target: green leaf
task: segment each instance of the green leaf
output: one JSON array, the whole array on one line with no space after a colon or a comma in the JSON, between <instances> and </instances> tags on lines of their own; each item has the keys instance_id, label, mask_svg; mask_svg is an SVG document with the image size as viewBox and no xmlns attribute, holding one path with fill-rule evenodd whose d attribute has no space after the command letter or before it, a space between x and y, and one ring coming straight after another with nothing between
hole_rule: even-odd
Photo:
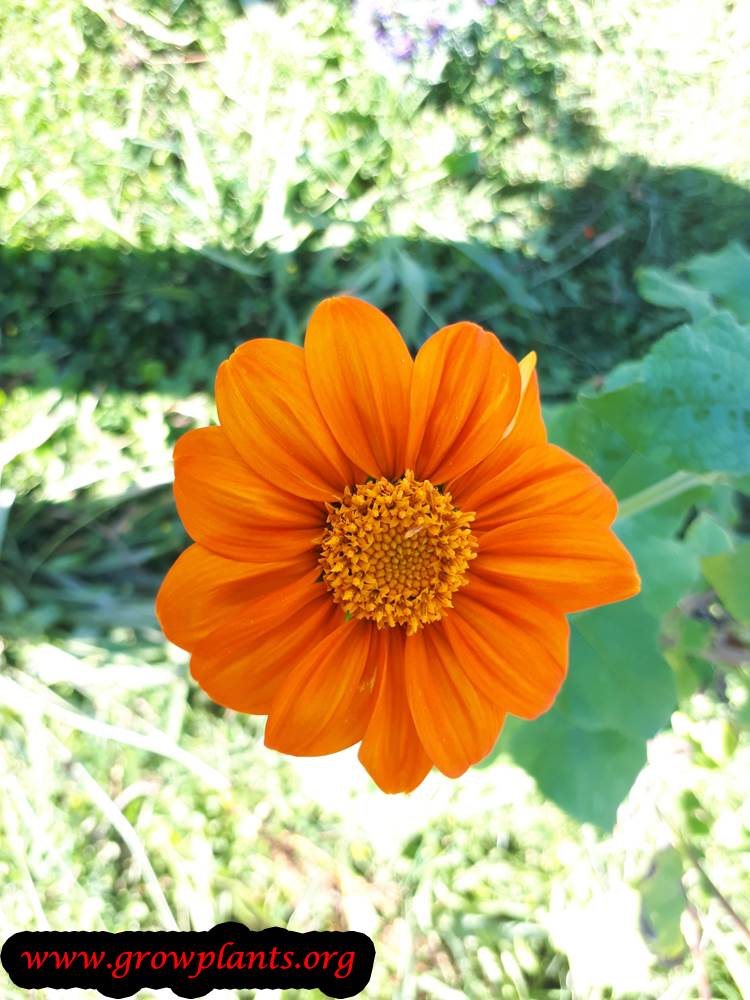
<instances>
[{"instance_id":1,"label":"green leaf","mask_svg":"<svg viewBox=\"0 0 750 1000\"><path fill-rule=\"evenodd\" d=\"M665 656L674 673L678 702L681 704L688 700L696 691L703 690L710 684L714 676L714 667L702 654L710 647L713 629L710 623L703 620L685 617L680 612L668 617L664 624Z\"/></svg>"},{"instance_id":2,"label":"green leaf","mask_svg":"<svg viewBox=\"0 0 750 1000\"><path fill-rule=\"evenodd\" d=\"M607 424L580 402L545 407L544 416L550 441L572 453L594 469L608 484L620 501L630 500L641 492L664 482L670 475L671 470L636 451L613 426ZM681 489L677 492L637 513L639 531L645 534L668 537L678 531L692 505L707 503L717 487L703 484ZM627 505L623 505L620 517L624 518Z\"/></svg>"},{"instance_id":3,"label":"green leaf","mask_svg":"<svg viewBox=\"0 0 750 1000\"><path fill-rule=\"evenodd\" d=\"M750 623L750 541L739 546L734 552L727 552L717 555L708 556L702 560L701 566L704 575L717 594L727 611L737 620L744 623Z\"/></svg>"},{"instance_id":4,"label":"green leaf","mask_svg":"<svg viewBox=\"0 0 750 1000\"><path fill-rule=\"evenodd\" d=\"M685 544L700 557L716 555L732 551L733 547L733 541L731 535L710 513L702 512L690 525L685 534Z\"/></svg>"},{"instance_id":5,"label":"green leaf","mask_svg":"<svg viewBox=\"0 0 750 1000\"><path fill-rule=\"evenodd\" d=\"M739 243L733 242L717 253L698 255L686 264L685 268L692 282L700 288L711 293L720 305L732 312L741 323L750 323L750 253Z\"/></svg>"},{"instance_id":6,"label":"green leaf","mask_svg":"<svg viewBox=\"0 0 750 1000\"><path fill-rule=\"evenodd\" d=\"M672 308L682 308L688 311L693 320L699 320L713 312L715 306L709 293L678 277L672 272L655 267L639 269L636 273L636 284L642 298L655 305Z\"/></svg>"},{"instance_id":7,"label":"green leaf","mask_svg":"<svg viewBox=\"0 0 750 1000\"><path fill-rule=\"evenodd\" d=\"M481 164L478 152L470 150L452 152L445 156L442 162L449 176L461 178L473 175L479 173Z\"/></svg>"},{"instance_id":8,"label":"green leaf","mask_svg":"<svg viewBox=\"0 0 750 1000\"><path fill-rule=\"evenodd\" d=\"M716 313L699 323L679 327L662 338L643 360L639 381L594 397L581 396L581 403L606 424L622 435L629 444L652 460L669 468L698 472L720 472L742 474L750 471L750 403L746 390L750 380L750 329L741 326L727 313Z\"/></svg>"},{"instance_id":9,"label":"green leaf","mask_svg":"<svg viewBox=\"0 0 750 1000\"><path fill-rule=\"evenodd\" d=\"M750 323L750 252L735 241L716 253L699 255L677 269L670 271L654 267L642 268L636 272L636 282L640 295L649 303L670 308L683 308L689 312L692 320L701 320L717 309L722 308L729 310L742 323Z\"/></svg>"},{"instance_id":10,"label":"green leaf","mask_svg":"<svg viewBox=\"0 0 750 1000\"><path fill-rule=\"evenodd\" d=\"M640 518L617 525L617 533L635 559L642 581L641 595L644 605L651 614L659 618L676 605L681 598L693 587L700 577L700 564L699 553L685 543L673 538L654 536L640 530Z\"/></svg>"},{"instance_id":11,"label":"green leaf","mask_svg":"<svg viewBox=\"0 0 750 1000\"><path fill-rule=\"evenodd\" d=\"M621 363L614 368L606 375L602 386L603 390L608 392L632 384L640 379L642 361L630 359Z\"/></svg>"},{"instance_id":12,"label":"green leaf","mask_svg":"<svg viewBox=\"0 0 750 1000\"><path fill-rule=\"evenodd\" d=\"M534 722L510 721L497 749L506 751L534 777L541 791L575 818L609 828L614 824L617 809L646 760L646 741L668 721L676 700L673 675L658 651L658 623L646 610L641 598L578 615L572 622L570 671L554 708Z\"/></svg>"},{"instance_id":13,"label":"green leaf","mask_svg":"<svg viewBox=\"0 0 750 1000\"><path fill-rule=\"evenodd\" d=\"M656 854L647 873L636 886L641 897L640 920L642 933L650 950L664 960L675 960L685 951L685 943L680 926L686 900L682 882L683 866L681 857L675 848L669 846Z\"/></svg>"},{"instance_id":14,"label":"green leaf","mask_svg":"<svg viewBox=\"0 0 750 1000\"><path fill-rule=\"evenodd\" d=\"M615 826L617 808L647 760L645 743L616 731L604 729L587 730L573 725L563 713L554 709L532 724L518 724L510 728L508 744L502 747L510 752L515 761L534 778L541 793L581 822L591 822L606 830Z\"/></svg>"},{"instance_id":15,"label":"green leaf","mask_svg":"<svg viewBox=\"0 0 750 1000\"><path fill-rule=\"evenodd\" d=\"M633 448L613 426L600 418L593 411L577 402L544 407L544 418L550 442L558 445L588 464L607 482L611 482L633 455ZM657 471L653 481L660 478Z\"/></svg>"},{"instance_id":16,"label":"green leaf","mask_svg":"<svg viewBox=\"0 0 750 1000\"><path fill-rule=\"evenodd\" d=\"M644 741L652 736L667 723L676 701L674 683L671 671L658 650L659 623L648 611L643 596L628 601L576 615L571 622L570 672L559 698L560 704L574 722L587 728L613 729Z\"/></svg>"}]
</instances>

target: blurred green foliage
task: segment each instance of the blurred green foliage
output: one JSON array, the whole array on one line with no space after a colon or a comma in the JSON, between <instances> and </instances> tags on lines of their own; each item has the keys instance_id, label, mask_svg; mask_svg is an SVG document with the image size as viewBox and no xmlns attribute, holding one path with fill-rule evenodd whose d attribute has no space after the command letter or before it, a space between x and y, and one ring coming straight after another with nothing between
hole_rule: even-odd
<instances>
[{"instance_id":1,"label":"blurred green foliage","mask_svg":"<svg viewBox=\"0 0 750 1000\"><path fill-rule=\"evenodd\" d=\"M363 32L345 0L291 2L5 0L0 15L0 313L0 774L0 929L205 927L231 917L253 926L356 927L373 935L379 952L370 995L405 1000L477 998L750 996L750 966L742 932L726 913L727 897L747 926L750 775L747 573L749 459L745 393L750 292L748 148L735 140L750 129L747 77L737 69L750 37L740 4L513 0L477 6L425 62L394 61ZM217 364L237 344L255 335L300 340L315 302L340 290L362 295L388 311L414 349L441 324L468 317L496 331L515 354L538 350L550 437L595 467L621 500L617 530L637 559L644 587L638 600L575 616L569 678L554 709L534 724L508 723L494 760L453 785L433 775L422 794L386 803L348 759L335 771L307 769L263 751L259 722L215 707L188 679L184 654L165 644L153 617L153 596L167 566L186 543L169 489L172 444L182 432L215 419L209 393Z\"/></svg>"},{"instance_id":2,"label":"blurred green foliage","mask_svg":"<svg viewBox=\"0 0 750 1000\"><path fill-rule=\"evenodd\" d=\"M78 388L102 383L147 390L162 383L183 393L207 386L215 359L252 335L300 339L309 310L326 294L351 289L390 311L415 348L441 323L466 313L498 332L514 351L537 347L546 392L561 395L639 351L669 324L638 296L632 276L639 265L669 266L750 231L750 196L731 179L701 167L649 163L637 145L622 149L606 135L599 105L612 95L593 93L588 71L599 54L604 72L633 29L609 12L592 37L584 30L591 15L582 4L520 0L485 8L481 19L447 43L443 66L433 82L399 66L384 76L353 26L348 3L248 4L245 18L227 2L127 5L118 13L102 2L53 1L37 19L33 0L10 0L0 13L0 58L14 70L1 85L0 140L14 153L0 164L0 234L8 242L0 258L0 328L4 337L0 373ZM658 97L666 100L684 80L655 66L618 117L636 123ZM618 68L624 87L635 51ZM675 139L691 124L674 120Z\"/></svg>"}]
</instances>

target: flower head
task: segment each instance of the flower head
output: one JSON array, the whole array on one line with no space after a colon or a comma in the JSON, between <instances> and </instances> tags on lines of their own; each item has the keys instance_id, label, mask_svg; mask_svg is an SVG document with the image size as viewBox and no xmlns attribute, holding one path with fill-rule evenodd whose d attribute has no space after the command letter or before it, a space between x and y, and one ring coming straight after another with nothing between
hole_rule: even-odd
<instances>
[{"instance_id":1,"label":"flower head","mask_svg":"<svg viewBox=\"0 0 750 1000\"><path fill-rule=\"evenodd\" d=\"M244 343L219 369L215 387L220 426L189 431L175 448L175 495L178 511L195 544L180 556L165 578L157 599L157 614L167 637L191 653L191 673L214 701L240 712L268 715L265 744L289 755L323 755L361 742L359 758L381 788L390 792L413 790L433 765L453 778L490 753L508 712L530 720L550 708L567 672L568 613L631 597L640 587L633 561L610 528L618 509L613 494L587 466L546 440L532 353L517 364L493 334L468 321L443 328L426 341L413 361L397 330L379 310L357 299L339 296L320 303L310 319L304 348L264 338Z\"/></svg>"}]
</instances>

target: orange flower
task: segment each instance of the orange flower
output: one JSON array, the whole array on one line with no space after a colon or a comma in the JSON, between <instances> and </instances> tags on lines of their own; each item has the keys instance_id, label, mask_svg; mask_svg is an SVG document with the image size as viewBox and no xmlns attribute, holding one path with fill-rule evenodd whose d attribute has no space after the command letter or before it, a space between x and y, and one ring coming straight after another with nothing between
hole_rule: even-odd
<instances>
[{"instance_id":1,"label":"orange flower","mask_svg":"<svg viewBox=\"0 0 750 1000\"><path fill-rule=\"evenodd\" d=\"M613 494L587 466L546 440L532 352L518 364L491 333L468 321L442 328L411 358L396 328L378 309L351 297L325 299L311 315L304 348L263 338L243 343L219 369L215 387L220 426L189 431L175 448L175 498L181 519L194 541L170 569L157 598L157 613L167 638L191 653L191 673L212 699L239 712L268 715L265 745L292 755L324 755L361 742L359 758L382 790L393 793L415 789L433 765L455 778L492 750L507 712L530 720L550 708L567 671L568 613L627 598L640 590L634 562L610 529L618 508Z\"/></svg>"}]
</instances>

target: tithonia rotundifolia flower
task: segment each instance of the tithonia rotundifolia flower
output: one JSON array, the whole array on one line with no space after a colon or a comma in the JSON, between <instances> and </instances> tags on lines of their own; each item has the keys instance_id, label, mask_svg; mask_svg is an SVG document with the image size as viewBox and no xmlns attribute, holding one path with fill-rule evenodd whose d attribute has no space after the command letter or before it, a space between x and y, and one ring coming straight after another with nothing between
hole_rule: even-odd
<instances>
[{"instance_id":1,"label":"tithonia rotundifolia flower","mask_svg":"<svg viewBox=\"0 0 750 1000\"><path fill-rule=\"evenodd\" d=\"M610 528L618 510L612 491L582 462L546 440L533 353L517 363L494 334L471 322L453 323L428 338L413 360L396 327L377 308L351 297L323 300L310 319L303 348L270 338L244 342L218 369L215 392L220 425L188 431L175 445L175 495L178 513L194 542L169 570L157 598L157 614L168 639L191 653L191 674L214 701L239 712L266 715L265 744L285 754L327 755L359 743L359 758L380 788L388 792L412 791L433 767L454 778L492 751L507 713L531 720L550 708L566 674L569 636L566 614L629 598L640 590L633 560Z\"/></svg>"}]
</instances>

